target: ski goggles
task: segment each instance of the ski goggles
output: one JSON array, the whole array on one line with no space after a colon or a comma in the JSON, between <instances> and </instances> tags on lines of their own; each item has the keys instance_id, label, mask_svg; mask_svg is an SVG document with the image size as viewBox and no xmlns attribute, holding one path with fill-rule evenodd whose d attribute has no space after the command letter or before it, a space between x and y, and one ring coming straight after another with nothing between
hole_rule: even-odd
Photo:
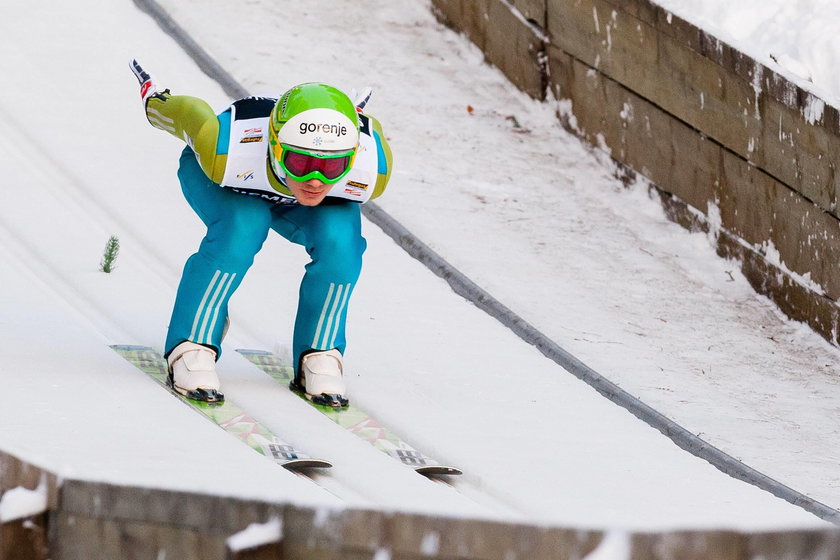
<instances>
[{"instance_id":1,"label":"ski goggles","mask_svg":"<svg viewBox=\"0 0 840 560\"><path fill-rule=\"evenodd\" d=\"M314 153L284 144L277 143L273 147L275 157L286 174L294 180L302 182L315 178L320 180L327 184L333 184L339 181L350 171L355 154L355 149L344 152L330 153Z\"/></svg>"}]
</instances>

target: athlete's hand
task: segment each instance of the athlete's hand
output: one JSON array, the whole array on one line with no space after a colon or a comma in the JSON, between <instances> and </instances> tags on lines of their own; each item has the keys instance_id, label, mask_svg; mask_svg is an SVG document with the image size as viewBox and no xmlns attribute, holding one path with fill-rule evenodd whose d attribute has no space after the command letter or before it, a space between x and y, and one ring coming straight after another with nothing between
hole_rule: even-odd
<instances>
[{"instance_id":1,"label":"athlete's hand","mask_svg":"<svg viewBox=\"0 0 840 560\"><path fill-rule=\"evenodd\" d=\"M141 66L135 59L132 59L129 64L132 71L140 84L140 92L141 98L144 108L145 108L147 100L152 96L158 93L156 85L152 78Z\"/></svg>"},{"instance_id":2,"label":"athlete's hand","mask_svg":"<svg viewBox=\"0 0 840 560\"><path fill-rule=\"evenodd\" d=\"M350 98L354 104L358 112L362 112L363 109L369 100L372 94L372 89L369 87L367 87L362 89L358 95L355 89L351 90Z\"/></svg>"}]
</instances>

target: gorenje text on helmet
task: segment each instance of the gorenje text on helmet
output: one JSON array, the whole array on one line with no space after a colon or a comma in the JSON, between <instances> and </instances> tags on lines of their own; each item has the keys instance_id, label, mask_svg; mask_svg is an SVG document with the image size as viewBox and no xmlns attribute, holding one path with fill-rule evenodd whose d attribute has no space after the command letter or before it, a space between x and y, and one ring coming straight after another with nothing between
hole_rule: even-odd
<instances>
[{"instance_id":1,"label":"gorenje text on helmet","mask_svg":"<svg viewBox=\"0 0 840 560\"><path fill-rule=\"evenodd\" d=\"M299 126L300 133L305 134L311 132L320 132L328 134L333 134L340 137L347 134L347 129L346 125L322 123L312 123L302 122Z\"/></svg>"}]
</instances>

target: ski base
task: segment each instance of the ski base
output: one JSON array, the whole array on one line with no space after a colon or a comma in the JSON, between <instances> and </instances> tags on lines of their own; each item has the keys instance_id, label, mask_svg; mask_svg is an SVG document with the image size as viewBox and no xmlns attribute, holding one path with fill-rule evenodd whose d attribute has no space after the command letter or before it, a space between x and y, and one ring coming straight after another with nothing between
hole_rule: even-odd
<instances>
[{"instance_id":1,"label":"ski base","mask_svg":"<svg viewBox=\"0 0 840 560\"><path fill-rule=\"evenodd\" d=\"M131 345L112 345L111 348L136 367L147 374L180 400L253 449L288 470L299 471L316 468L329 468L333 465L328 461L311 457L299 451L273 434L269 429L228 400L198 400L192 399L176 390L169 383L168 368L165 359L156 351L150 347Z\"/></svg>"},{"instance_id":2,"label":"ski base","mask_svg":"<svg viewBox=\"0 0 840 560\"><path fill-rule=\"evenodd\" d=\"M444 465L415 449L371 416L356 406L351 404L345 407L325 406L312 401L299 391L295 391L306 402L339 425L370 443L379 450L398 460L404 465L425 476L458 475L464 474L461 470L452 466ZM261 350L237 349L238 352L281 384L292 384L293 376L293 367L277 355Z\"/></svg>"}]
</instances>

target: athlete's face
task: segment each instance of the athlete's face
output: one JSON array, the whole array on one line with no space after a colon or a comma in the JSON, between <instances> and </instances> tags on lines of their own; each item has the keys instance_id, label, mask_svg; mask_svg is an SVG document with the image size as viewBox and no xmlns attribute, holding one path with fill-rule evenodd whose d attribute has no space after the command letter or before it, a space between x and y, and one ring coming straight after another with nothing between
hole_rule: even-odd
<instances>
[{"instance_id":1,"label":"athlete's face","mask_svg":"<svg viewBox=\"0 0 840 560\"><path fill-rule=\"evenodd\" d=\"M302 182L296 181L289 177L287 177L286 183L292 194L302 206L315 206L321 203L324 199L332 186L327 184L320 180L315 178Z\"/></svg>"}]
</instances>

